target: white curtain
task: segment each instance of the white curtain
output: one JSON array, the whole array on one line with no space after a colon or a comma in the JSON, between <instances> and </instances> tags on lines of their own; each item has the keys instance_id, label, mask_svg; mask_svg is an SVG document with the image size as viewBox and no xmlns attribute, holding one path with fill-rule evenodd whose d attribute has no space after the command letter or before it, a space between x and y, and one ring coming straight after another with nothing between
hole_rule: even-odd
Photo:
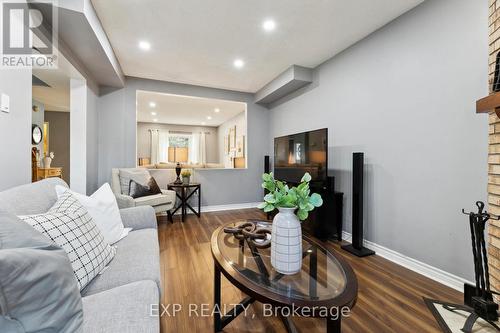
<instances>
[{"instance_id":1,"label":"white curtain","mask_svg":"<svg viewBox=\"0 0 500 333\"><path fill-rule=\"evenodd\" d=\"M157 130L152 130L151 128L150 133L150 148L151 164L155 164L158 163L159 141L159 131Z\"/></svg>"},{"instance_id":2,"label":"white curtain","mask_svg":"<svg viewBox=\"0 0 500 333\"><path fill-rule=\"evenodd\" d=\"M191 137L189 141L188 154L189 154L188 159L190 164L196 164L200 163L199 157L200 141L200 134L198 133L192 133Z\"/></svg>"},{"instance_id":3,"label":"white curtain","mask_svg":"<svg viewBox=\"0 0 500 333\"><path fill-rule=\"evenodd\" d=\"M205 164L207 163L206 154L206 134L205 132L201 132L199 138L199 154L198 152L199 158L199 163L201 164Z\"/></svg>"},{"instance_id":4,"label":"white curtain","mask_svg":"<svg viewBox=\"0 0 500 333\"><path fill-rule=\"evenodd\" d=\"M191 137L189 141L189 164L206 164L206 134L203 132L199 133L192 133Z\"/></svg>"},{"instance_id":5,"label":"white curtain","mask_svg":"<svg viewBox=\"0 0 500 333\"><path fill-rule=\"evenodd\" d=\"M168 157L169 137L169 132L167 131L159 131L159 135L158 154L158 162L168 162Z\"/></svg>"}]
</instances>

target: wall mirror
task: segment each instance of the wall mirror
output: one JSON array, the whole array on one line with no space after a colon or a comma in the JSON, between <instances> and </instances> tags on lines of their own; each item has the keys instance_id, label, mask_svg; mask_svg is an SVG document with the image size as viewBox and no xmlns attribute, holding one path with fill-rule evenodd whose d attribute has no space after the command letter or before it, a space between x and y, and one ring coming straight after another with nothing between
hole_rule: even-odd
<instances>
[{"instance_id":1,"label":"wall mirror","mask_svg":"<svg viewBox=\"0 0 500 333\"><path fill-rule=\"evenodd\" d=\"M154 169L173 169L179 162L183 168L204 169L243 169L247 167L247 103L216 99L177 95L146 91L137 91L137 165Z\"/></svg>"}]
</instances>

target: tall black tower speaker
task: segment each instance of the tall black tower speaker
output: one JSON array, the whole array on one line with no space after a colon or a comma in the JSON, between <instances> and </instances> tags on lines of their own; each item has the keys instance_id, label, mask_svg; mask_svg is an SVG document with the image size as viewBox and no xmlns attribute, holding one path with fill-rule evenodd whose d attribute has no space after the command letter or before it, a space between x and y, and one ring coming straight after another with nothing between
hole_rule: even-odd
<instances>
[{"instance_id":1,"label":"tall black tower speaker","mask_svg":"<svg viewBox=\"0 0 500 333\"><path fill-rule=\"evenodd\" d=\"M269 155L265 155L264 158L264 173L270 173L271 169L270 163L270 159ZM271 213L269 212L265 215L267 215L267 219L270 220L271 218ZM265 188L264 191L264 197L268 192Z\"/></svg>"},{"instance_id":2,"label":"tall black tower speaker","mask_svg":"<svg viewBox=\"0 0 500 333\"><path fill-rule=\"evenodd\" d=\"M343 249L359 257L362 257L375 254L375 252L367 248L363 247L363 184L364 162L364 153L357 152L353 154L353 168L352 203L352 244L342 246Z\"/></svg>"},{"instance_id":3,"label":"tall black tower speaker","mask_svg":"<svg viewBox=\"0 0 500 333\"><path fill-rule=\"evenodd\" d=\"M264 173L270 173L270 157L267 155L265 155L264 158ZM268 192L265 188L264 190L264 194L265 196Z\"/></svg>"}]
</instances>

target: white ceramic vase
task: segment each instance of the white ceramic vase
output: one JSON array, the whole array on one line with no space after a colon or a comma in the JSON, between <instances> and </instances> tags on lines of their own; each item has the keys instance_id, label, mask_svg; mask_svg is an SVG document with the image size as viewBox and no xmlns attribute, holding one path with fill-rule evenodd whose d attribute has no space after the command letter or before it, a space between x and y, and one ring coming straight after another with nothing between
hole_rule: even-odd
<instances>
[{"instance_id":1,"label":"white ceramic vase","mask_svg":"<svg viewBox=\"0 0 500 333\"><path fill-rule=\"evenodd\" d=\"M279 212L273 219L272 230L271 255L271 263L277 272L287 275L297 274L301 270L302 262L302 234L300 221L296 215L294 214L295 208L278 208Z\"/></svg>"},{"instance_id":2,"label":"white ceramic vase","mask_svg":"<svg viewBox=\"0 0 500 333\"><path fill-rule=\"evenodd\" d=\"M51 162L52 162L52 158L50 157L44 157L43 160L44 168L50 168Z\"/></svg>"}]
</instances>

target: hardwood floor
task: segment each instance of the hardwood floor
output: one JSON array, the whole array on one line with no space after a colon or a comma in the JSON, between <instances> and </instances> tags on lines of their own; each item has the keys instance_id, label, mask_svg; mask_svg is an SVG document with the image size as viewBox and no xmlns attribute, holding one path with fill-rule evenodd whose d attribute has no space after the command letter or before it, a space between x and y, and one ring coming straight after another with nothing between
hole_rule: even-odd
<instances>
[{"instance_id":1,"label":"hardwood floor","mask_svg":"<svg viewBox=\"0 0 500 333\"><path fill-rule=\"evenodd\" d=\"M163 282L163 291L162 304L166 307L171 304L167 310L171 314L161 316L162 333L173 332L178 333L213 332L213 320L210 316L213 304L213 263L210 246L210 236L217 227L228 222L249 218L265 218L264 214L256 209L203 213L199 219L194 215L189 215L183 224L176 215L173 225L164 218L159 220L159 236ZM340 245L329 241L326 247L341 254L349 261L357 276L359 284L358 300L350 317L342 319L342 332L349 333L420 332L441 332L423 301L423 296L440 300L458 303L462 301L463 294L375 255L364 258L357 258L340 249ZM286 332L280 319L272 317L262 317L262 304L254 303L246 315L242 314L224 329L224 332ZM320 319L294 317L293 320L300 332L326 332L326 322ZM222 277L222 302L229 305L237 303L246 296ZM179 304L183 309L173 314L173 304ZM208 304L203 310L202 304Z\"/></svg>"}]
</instances>

